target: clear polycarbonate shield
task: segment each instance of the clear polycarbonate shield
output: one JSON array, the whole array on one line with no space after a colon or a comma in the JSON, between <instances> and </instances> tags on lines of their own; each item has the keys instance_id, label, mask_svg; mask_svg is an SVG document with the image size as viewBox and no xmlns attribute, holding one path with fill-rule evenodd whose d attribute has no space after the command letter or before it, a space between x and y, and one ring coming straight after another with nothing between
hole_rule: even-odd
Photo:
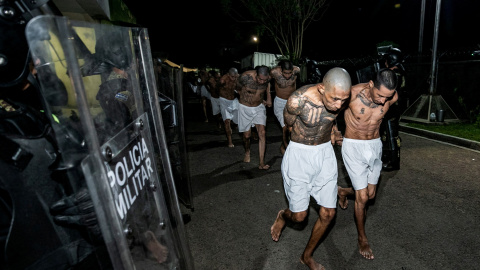
<instances>
[{"instance_id":1,"label":"clear polycarbonate shield","mask_svg":"<svg viewBox=\"0 0 480 270\"><path fill-rule=\"evenodd\" d=\"M174 185L153 69L147 29L72 21L64 17L52 16L41 16L31 20L27 26L26 34L32 53L33 73L37 75L47 110L45 114L50 118L64 166L79 166L80 175L71 175L69 181L85 182L94 206L98 224L112 264L115 269L193 269L193 266Z\"/></svg>"}]
</instances>

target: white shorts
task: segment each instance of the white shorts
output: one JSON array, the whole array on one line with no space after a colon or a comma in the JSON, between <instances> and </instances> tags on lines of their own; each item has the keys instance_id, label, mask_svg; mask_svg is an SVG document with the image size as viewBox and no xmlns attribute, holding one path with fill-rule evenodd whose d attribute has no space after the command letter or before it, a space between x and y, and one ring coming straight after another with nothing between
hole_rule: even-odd
<instances>
[{"instance_id":1,"label":"white shorts","mask_svg":"<svg viewBox=\"0 0 480 270\"><path fill-rule=\"evenodd\" d=\"M215 98L211 97L210 99L212 108L212 115L216 115L220 113L221 111L221 107L219 98Z\"/></svg>"},{"instance_id":2,"label":"white shorts","mask_svg":"<svg viewBox=\"0 0 480 270\"><path fill-rule=\"evenodd\" d=\"M301 212L308 209L311 195L315 199L318 204L326 208L336 208L338 187L337 184L338 173L336 156L330 141L316 146L302 144L290 141L283 158L281 168L283 178L285 193L289 202L289 209L293 212Z\"/></svg>"},{"instance_id":3,"label":"white shorts","mask_svg":"<svg viewBox=\"0 0 480 270\"><path fill-rule=\"evenodd\" d=\"M369 140L361 140L344 138L342 144L342 157L347 171L352 183L353 188L356 190L364 189L370 184L377 185L382 167L382 163L381 159L382 155L382 143L380 138Z\"/></svg>"},{"instance_id":4,"label":"white shorts","mask_svg":"<svg viewBox=\"0 0 480 270\"><path fill-rule=\"evenodd\" d=\"M222 118L224 121L228 119L232 120L233 122L238 123L238 107L239 103L237 98L230 100L220 97L219 99L221 114L222 114Z\"/></svg>"},{"instance_id":5,"label":"white shorts","mask_svg":"<svg viewBox=\"0 0 480 270\"><path fill-rule=\"evenodd\" d=\"M238 126L239 132L244 132L248 131L257 124L266 126L266 110L265 105L261 104L256 107L251 107L243 105L239 103L238 112Z\"/></svg>"},{"instance_id":6,"label":"white shorts","mask_svg":"<svg viewBox=\"0 0 480 270\"><path fill-rule=\"evenodd\" d=\"M287 101L287 100L281 98L275 97L274 102L274 113L282 127L282 129L285 125L284 120L284 109L286 105Z\"/></svg>"},{"instance_id":7,"label":"white shorts","mask_svg":"<svg viewBox=\"0 0 480 270\"><path fill-rule=\"evenodd\" d=\"M201 95L202 97L206 97L208 99L212 98L211 97L211 95L207 89L203 84L201 87Z\"/></svg>"}]
</instances>

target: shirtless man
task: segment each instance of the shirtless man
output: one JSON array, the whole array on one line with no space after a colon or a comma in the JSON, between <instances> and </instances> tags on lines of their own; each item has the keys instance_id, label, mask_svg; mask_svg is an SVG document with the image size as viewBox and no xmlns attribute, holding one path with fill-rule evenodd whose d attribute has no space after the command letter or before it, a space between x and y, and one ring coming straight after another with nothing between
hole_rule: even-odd
<instances>
[{"instance_id":1,"label":"shirtless man","mask_svg":"<svg viewBox=\"0 0 480 270\"><path fill-rule=\"evenodd\" d=\"M238 77L239 77L238 70L235 68L230 68L227 74L222 76L219 81L219 100L221 108L221 115L224 122L224 126L226 137L227 137L228 147L234 147L232 140L232 130L231 123L232 119L236 124L238 121L238 112L237 114L238 106L238 101L235 96L235 89Z\"/></svg>"},{"instance_id":2,"label":"shirtless man","mask_svg":"<svg viewBox=\"0 0 480 270\"><path fill-rule=\"evenodd\" d=\"M355 195L355 219L358 235L358 242L360 254L367 259L374 259L373 253L370 247L365 233L366 205L369 200L375 198L376 188L382 167L382 144L379 130L382 120L390 107L393 104L397 101L398 95L395 90L397 86L397 77L394 71L387 69L382 69L377 72L374 82L371 80L367 83L362 83L352 86L351 93L351 99L348 107L345 112L345 125L346 123L345 137L342 144L342 155L345 166L352 183L353 188L344 188L338 186L339 204L342 209L346 209L348 205L347 195Z\"/></svg>"},{"instance_id":3,"label":"shirtless man","mask_svg":"<svg viewBox=\"0 0 480 270\"><path fill-rule=\"evenodd\" d=\"M259 169L266 170L271 167L264 162L266 138L265 130L266 122L266 110L265 105L271 107L270 83L269 68L265 66L261 66L253 70L245 71L237 81L237 90L239 94L238 123L239 132L243 132L243 138L245 151L244 162L250 162L250 147L251 127L255 126L257 130L259 139L259 161L260 159ZM264 98L265 92L267 95L267 99L265 102Z\"/></svg>"},{"instance_id":4,"label":"shirtless man","mask_svg":"<svg viewBox=\"0 0 480 270\"><path fill-rule=\"evenodd\" d=\"M218 129L222 128L221 122L222 122L220 118L221 117L220 113L221 111L220 102L219 97L220 99L219 90L219 86L218 84L220 79L220 75L217 71L213 70L210 70L208 79L205 85L211 97L210 98L212 110L212 115L216 118L217 122Z\"/></svg>"},{"instance_id":5,"label":"shirtless man","mask_svg":"<svg viewBox=\"0 0 480 270\"><path fill-rule=\"evenodd\" d=\"M345 69L336 67L329 70L325 75L321 83L306 85L293 92L288 99L284 112L285 123L291 130L291 140L283 158L281 167L286 197L289 202L289 208L279 211L276 219L271 228L271 236L274 241L278 241L281 233L287 221L298 223L303 221L307 216L309 206L311 195L320 206L319 217L315 223L309 240L300 260L311 269L324 269L324 267L313 259L314 250L327 229L336 212L337 196L337 161L332 144L342 139L335 133L337 129L335 120L340 111L344 108L344 104L350 96L351 80L350 76Z\"/></svg>"},{"instance_id":6,"label":"shirtless man","mask_svg":"<svg viewBox=\"0 0 480 270\"><path fill-rule=\"evenodd\" d=\"M278 120L282 128L283 140L281 145L280 150L283 156L288 145L288 138L289 136L287 127L284 122L283 112L288 98L292 92L296 90L296 82L297 76L300 72L300 68L294 65L289 61L282 61L279 66L276 67L271 70L270 75L275 81L275 91L276 95L274 101L274 113Z\"/></svg>"}]
</instances>

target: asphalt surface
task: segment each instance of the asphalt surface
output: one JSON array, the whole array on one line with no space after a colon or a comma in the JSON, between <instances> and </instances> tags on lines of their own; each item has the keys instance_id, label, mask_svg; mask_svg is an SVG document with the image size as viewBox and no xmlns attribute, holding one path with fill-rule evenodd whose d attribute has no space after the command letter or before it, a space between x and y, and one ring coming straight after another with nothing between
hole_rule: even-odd
<instances>
[{"instance_id":1,"label":"asphalt surface","mask_svg":"<svg viewBox=\"0 0 480 270\"><path fill-rule=\"evenodd\" d=\"M375 256L375 260L366 260L358 252L356 227L354 221L354 198L349 199L349 207L345 210L339 208L326 236L319 245L314 254L315 260L329 269L480 269L480 207L480 151L471 148L429 139L422 136L401 132L401 169L389 172L382 171L375 199L370 202L367 212L366 232ZM281 141L281 128L269 109L267 116L267 144L265 160L272 167L267 171L258 170L258 142L252 141L251 163L243 163L244 151L240 134L234 130L234 148L228 148L223 130L219 130L212 118L208 123L203 122L200 104L189 104L185 123L190 172L193 194L193 209L181 207L185 214L189 214L192 220L185 224L189 245L196 269L207 269L250 270L255 269L282 270L309 269L299 261L318 215L318 207L312 201L307 221L303 224L283 229L279 243L271 240L270 229L279 210L287 207L280 170L282 159L279 149ZM335 146L339 168L339 186L349 185L349 180L341 159L340 146Z\"/></svg>"}]
</instances>

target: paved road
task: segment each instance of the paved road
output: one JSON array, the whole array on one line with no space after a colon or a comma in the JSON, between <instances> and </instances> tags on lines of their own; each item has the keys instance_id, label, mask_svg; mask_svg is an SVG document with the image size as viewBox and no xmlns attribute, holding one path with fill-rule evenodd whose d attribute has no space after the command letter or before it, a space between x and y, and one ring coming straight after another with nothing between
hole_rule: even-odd
<instances>
[{"instance_id":1,"label":"paved road","mask_svg":"<svg viewBox=\"0 0 480 270\"><path fill-rule=\"evenodd\" d=\"M401 154L401 169L393 172L382 172L375 199L369 207L366 229L375 257L372 262L362 258L357 249L356 230L353 218L353 199L348 210L337 209L337 215L326 237L314 253L314 258L328 269L480 269L480 207L480 152L434 141L401 132L402 143ZM226 139L222 131L217 130L215 123L203 123L197 114L191 114L186 123L186 135L193 192L194 209L182 209L191 216L191 221L186 224L187 236L196 269L242 269L291 270L308 268L300 263L299 258L307 242L314 223L318 216L315 204L311 204L308 220L301 226L285 228L279 242L271 241L270 228L279 210L287 207L280 169L282 158L279 151L281 131L273 116L269 114L267 125L267 142L266 161L272 168L266 172L258 169L258 143L252 143L252 163L243 163L243 150L241 138L237 132L234 137L235 148L226 148ZM339 185L349 184L340 156L336 155L339 159ZM340 154L340 147L335 150Z\"/></svg>"}]
</instances>

